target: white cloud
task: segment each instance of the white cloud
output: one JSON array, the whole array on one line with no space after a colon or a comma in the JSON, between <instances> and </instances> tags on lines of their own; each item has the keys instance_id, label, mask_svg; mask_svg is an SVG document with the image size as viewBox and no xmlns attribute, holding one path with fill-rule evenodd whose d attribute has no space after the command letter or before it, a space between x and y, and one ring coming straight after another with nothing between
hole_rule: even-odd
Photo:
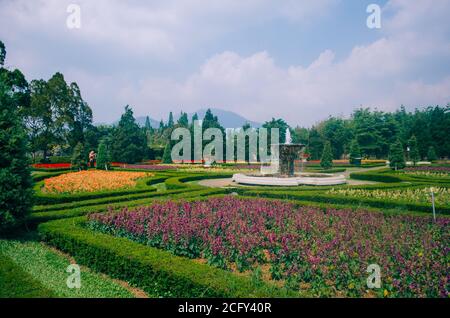
<instances>
[{"instance_id":1,"label":"white cloud","mask_svg":"<svg viewBox=\"0 0 450 318\"><path fill-rule=\"evenodd\" d=\"M42 61L54 62L43 54L54 45L56 50L67 41L75 41L81 48L103 53L106 59L109 54L121 54L123 65L115 66L117 71L103 74L96 69L78 69L76 64L62 61L67 77L78 82L91 106L102 105L102 120L112 121L117 118L123 105L131 104L138 115L149 114L157 118L166 117L167 111L191 111L210 106L235 111L253 120L263 121L273 117L282 117L294 124L309 125L331 114L347 114L360 105L392 110L403 104L412 107L439 104L443 105L450 102L450 74L441 74L430 79L426 72L441 71L438 62L450 64L450 25L447 21L450 13L450 2L445 0L390 0L383 9L383 25L380 38L368 44L355 46L344 58L337 59L334 50L325 50L309 65L303 67L301 61L288 67L280 67L268 51L257 52L243 57L231 49L211 57L184 79L178 79L168 73L165 77L144 75L135 76L127 70L134 59L151 58L173 61L190 50L201 48L201 43L230 31L280 18L288 19L295 23L311 22L339 2L332 0L308 1L287 1L263 0L233 1L175 0L152 2L124 2L108 0L81 1L83 24L82 32L75 35L65 30L65 1L18 1L0 2L0 31L8 25L15 25L14 30L0 36L23 45L14 60L17 65L28 70L44 66ZM26 51L24 43L33 29L39 29L39 37L45 37L45 45L50 46L33 55ZM111 47L125 52L107 52ZM15 41L21 37L25 37L24 41Z\"/></svg>"}]
</instances>

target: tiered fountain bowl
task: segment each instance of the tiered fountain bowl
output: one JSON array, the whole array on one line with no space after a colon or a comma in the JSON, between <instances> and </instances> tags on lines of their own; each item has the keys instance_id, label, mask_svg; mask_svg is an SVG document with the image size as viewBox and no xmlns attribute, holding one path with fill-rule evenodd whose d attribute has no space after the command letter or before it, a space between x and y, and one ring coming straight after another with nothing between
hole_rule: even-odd
<instances>
[{"instance_id":1,"label":"tiered fountain bowl","mask_svg":"<svg viewBox=\"0 0 450 318\"><path fill-rule=\"evenodd\" d=\"M298 159L305 145L301 144L294 144L290 143L290 135L287 133L287 143L283 144L275 144L271 146L272 160L271 167L261 167L261 174L233 174L233 181L239 184L246 185L277 186L294 186L307 185L324 186L345 184L347 179L342 175L338 175L319 173L295 173L295 160Z\"/></svg>"}]
</instances>

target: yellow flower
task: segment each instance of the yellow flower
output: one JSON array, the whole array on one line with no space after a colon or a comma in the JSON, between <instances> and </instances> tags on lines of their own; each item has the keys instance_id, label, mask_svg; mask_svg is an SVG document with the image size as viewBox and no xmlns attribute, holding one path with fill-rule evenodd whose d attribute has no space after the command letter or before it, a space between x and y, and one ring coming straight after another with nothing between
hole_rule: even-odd
<instances>
[{"instance_id":1,"label":"yellow flower","mask_svg":"<svg viewBox=\"0 0 450 318\"><path fill-rule=\"evenodd\" d=\"M420 257L424 256L423 255L423 252L419 252L418 255Z\"/></svg>"},{"instance_id":2,"label":"yellow flower","mask_svg":"<svg viewBox=\"0 0 450 318\"><path fill-rule=\"evenodd\" d=\"M355 287L354 283L350 283L348 286L349 289L354 289Z\"/></svg>"},{"instance_id":3,"label":"yellow flower","mask_svg":"<svg viewBox=\"0 0 450 318\"><path fill-rule=\"evenodd\" d=\"M384 293L384 297L387 297L389 294L388 290L385 289L383 295Z\"/></svg>"}]
</instances>

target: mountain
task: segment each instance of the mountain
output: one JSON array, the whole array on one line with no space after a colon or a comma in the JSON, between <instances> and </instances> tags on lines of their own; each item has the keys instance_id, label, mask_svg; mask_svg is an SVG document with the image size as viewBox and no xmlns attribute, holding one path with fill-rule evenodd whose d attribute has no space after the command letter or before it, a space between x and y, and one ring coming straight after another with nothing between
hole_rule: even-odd
<instances>
[{"instance_id":1,"label":"mountain","mask_svg":"<svg viewBox=\"0 0 450 318\"><path fill-rule=\"evenodd\" d=\"M226 111L221 109L211 108L212 113L217 116L221 125L225 128L236 128L241 127L247 122L253 127L257 128L261 126L261 123L256 122L249 120L242 116L236 113L230 111ZM141 117L136 117L136 122L141 126L145 126L146 116L139 116ZM201 120L203 119L207 110L208 109L201 109L196 112ZM158 129L160 120L155 120L150 117L151 126ZM176 122L179 117L179 113L174 113L174 121ZM194 113L188 113L189 121ZM166 118L165 122L168 120Z\"/></svg>"}]
</instances>

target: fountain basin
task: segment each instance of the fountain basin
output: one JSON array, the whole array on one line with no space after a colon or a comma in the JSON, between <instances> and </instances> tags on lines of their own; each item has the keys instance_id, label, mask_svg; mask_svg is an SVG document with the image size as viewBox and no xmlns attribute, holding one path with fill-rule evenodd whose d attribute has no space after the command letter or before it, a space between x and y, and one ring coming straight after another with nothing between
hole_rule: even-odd
<instances>
[{"instance_id":1,"label":"fountain basin","mask_svg":"<svg viewBox=\"0 0 450 318\"><path fill-rule=\"evenodd\" d=\"M290 177L265 176L261 175L262 176L239 174L233 174L233 181L239 184L248 185L275 186L291 187L303 185L324 186L336 185L345 184L346 182L345 176L341 175L326 174L322 174L300 173L300 174Z\"/></svg>"}]
</instances>

